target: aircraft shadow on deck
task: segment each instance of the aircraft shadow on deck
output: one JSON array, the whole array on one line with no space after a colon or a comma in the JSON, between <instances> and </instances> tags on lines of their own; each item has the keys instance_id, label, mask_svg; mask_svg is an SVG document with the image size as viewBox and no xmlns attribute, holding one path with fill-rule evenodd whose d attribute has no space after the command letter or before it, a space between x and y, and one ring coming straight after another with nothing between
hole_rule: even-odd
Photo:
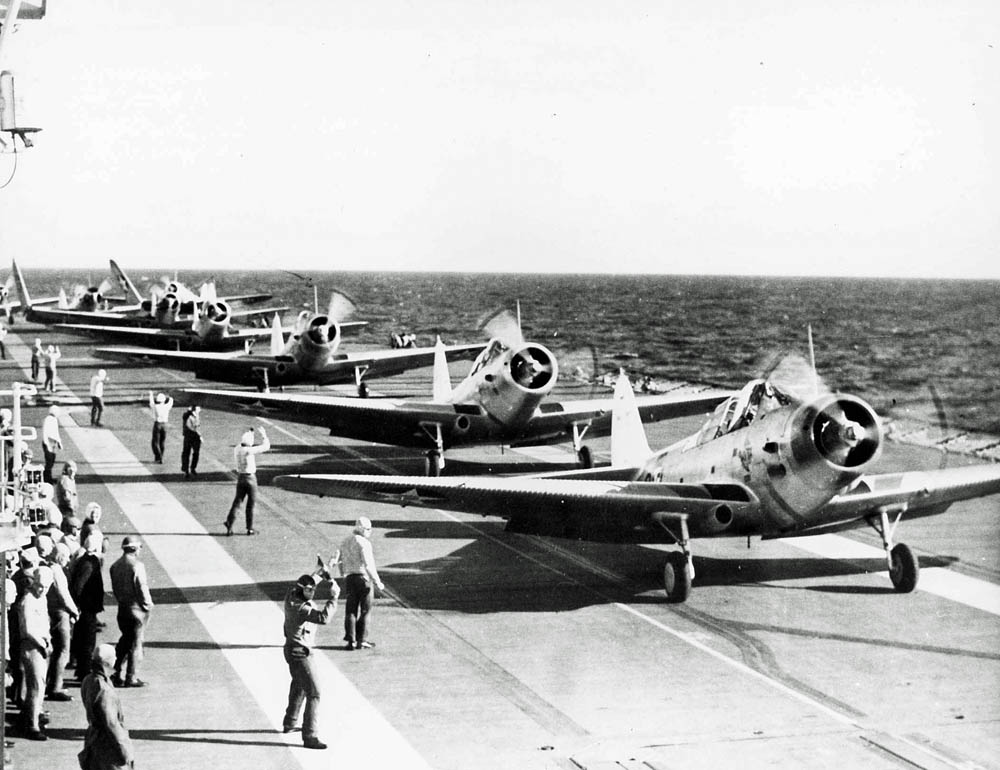
<instances>
[{"instance_id":1,"label":"aircraft shadow on deck","mask_svg":"<svg viewBox=\"0 0 1000 770\"><path fill-rule=\"evenodd\" d=\"M420 561L381 563L378 570L389 587L389 596L379 601L400 600L413 609L476 614L511 612L560 612L616 602L663 605L661 577L664 561L664 552L632 544L595 543L552 539L506 533L501 522L474 527L451 521L425 521L405 522L384 520L372 522L384 537L423 540L471 540L444 556ZM696 603L699 588L749 586L763 590L824 591L832 593L893 594L891 586L861 585L863 575L885 571L885 561L879 557L848 562L816 557L788 558L726 558L695 556L696 586L691 603ZM153 589L153 597L156 604L270 600L281 603L290 580L228 586ZM920 557L921 567L946 566L957 559L945 556ZM827 580L842 577L846 579L841 585L780 585L785 581ZM618 583L578 565L575 561L592 563L622 578ZM325 523L348 528L354 521L336 520ZM548 550L545 543L555 543L567 556ZM328 594L321 588L321 600Z\"/></svg>"}]
</instances>

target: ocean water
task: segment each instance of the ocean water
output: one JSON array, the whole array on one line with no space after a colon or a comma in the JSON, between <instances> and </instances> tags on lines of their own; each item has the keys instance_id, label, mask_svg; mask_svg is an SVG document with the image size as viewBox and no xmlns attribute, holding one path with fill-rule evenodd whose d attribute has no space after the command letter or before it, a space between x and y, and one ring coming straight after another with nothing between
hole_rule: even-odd
<instances>
[{"instance_id":1,"label":"ocean water","mask_svg":"<svg viewBox=\"0 0 1000 770\"><path fill-rule=\"evenodd\" d=\"M775 356L788 352L808 356L807 328L811 326L817 370L831 389L853 393L869 400L881 414L936 422L943 418L953 428L1000 435L1000 282L887 279L594 275L281 271L244 273L200 271L177 276L190 287L214 277L221 295L265 290L293 308L313 307L315 293L324 309L333 288L348 294L358 306L353 318L371 322L357 341L384 347L393 331L407 330L416 333L420 344L431 344L438 333L447 341L480 340L479 324L488 311L520 304L524 336L550 346L559 356L564 371L581 362L594 361L598 374L624 367L634 379L649 375L654 381L683 380L735 387L762 373ZM106 277L91 271L36 271L24 270L32 294L47 294L82 283L96 284ZM129 271L141 291L164 278L162 271Z\"/></svg>"}]
</instances>

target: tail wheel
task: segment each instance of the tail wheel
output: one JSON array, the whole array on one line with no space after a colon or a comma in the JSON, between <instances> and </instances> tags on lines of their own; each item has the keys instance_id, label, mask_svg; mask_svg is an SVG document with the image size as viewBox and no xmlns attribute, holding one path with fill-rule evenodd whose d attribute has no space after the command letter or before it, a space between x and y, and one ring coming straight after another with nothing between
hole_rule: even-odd
<instances>
[{"instance_id":1,"label":"tail wheel","mask_svg":"<svg viewBox=\"0 0 1000 770\"><path fill-rule=\"evenodd\" d=\"M683 552L673 551L668 554L663 574L665 591L669 603L682 603L688 598L692 586L690 574L687 568L687 558Z\"/></svg>"},{"instance_id":2,"label":"tail wheel","mask_svg":"<svg viewBox=\"0 0 1000 770\"><path fill-rule=\"evenodd\" d=\"M891 563L889 574L892 583L896 591L902 593L908 593L913 591L917 584L919 576L919 563L909 547L904 544L898 544L891 549Z\"/></svg>"},{"instance_id":3,"label":"tail wheel","mask_svg":"<svg viewBox=\"0 0 1000 770\"><path fill-rule=\"evenodd\" d=\"M581 446L578 452L578 460L581 468L593 468L594 466L592 453L590 448L586 446Z\"/></svg>"}]
</instances>

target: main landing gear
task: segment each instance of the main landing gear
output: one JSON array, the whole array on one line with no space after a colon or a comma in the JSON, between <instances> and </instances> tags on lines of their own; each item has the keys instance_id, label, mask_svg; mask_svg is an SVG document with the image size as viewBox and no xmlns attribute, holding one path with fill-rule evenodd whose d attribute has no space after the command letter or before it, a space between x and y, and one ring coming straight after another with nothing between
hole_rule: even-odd
<instances>
[{"instance_id":1,"label":"main landing gear","mask_svg":"<svg viewBox=\"0 0 1000 770\"><path fill-rule=\"evenodd\" d=\"M577 455L579 464L581 468L594 468L594 463L592 453L590 448L582 444L583 438L589 427L589 423L583 425L582 430L579 424L574 423L572 427L573 433L572 440L574 449Z\"/></svg>"},{"instance_id":2,"label":"main landing gear","mask_svg":"<svg viewBox=\"0 0 1000 770\"><path fill-rule=\"evenodd\" d=\"M663 572L664 589L669 603L683 603L689 597L695 573L692 556L689 547L690 540L686 516L672 516L662 515L653 517L681 549L680 551L672 551L667 554L667 559Z\"/></svg>"},{"instance_id":3,"label":"main landing gear","mask_svg":"<svg viewBox=\"0 0 1000 770\"><path fill-rule=\"evenodd\" d=\"M421 423L420 426L423 431L434 443L434 448L427 452L425 466L425 475L429 477L439 477L445 464L444 455L443 436L440 423Z\"/></svg>"},{"instance_id":4,"label":"main landing gear","mask_svg":"<svg viewBox=\"0 0 1000 770\"><path fill-rule=\"evenodd\" d=\"M909 547L901 543L892 546L892 538L896 528L907 506L905 504L900 506L888 506L879 508L876 516L867 517L868 522L880 535L887 560L889 576L896 592L907 593L914 591L919 579L919 563ZM891 524L889 518L891 514L896 514Z\"/></svg>"},{"instance_id":5,"label":"main landing gear","mask_svg":"<svg viewBox=\"0 0 1000 770\"><path fill-rule=\"evenodd\" d=\"M356 366L354 371L355 379L358 395L361 398L367 398L370 392L367 384L363 378L369 368L366 364L365 366Z\"/></svg>"}]
</instances>

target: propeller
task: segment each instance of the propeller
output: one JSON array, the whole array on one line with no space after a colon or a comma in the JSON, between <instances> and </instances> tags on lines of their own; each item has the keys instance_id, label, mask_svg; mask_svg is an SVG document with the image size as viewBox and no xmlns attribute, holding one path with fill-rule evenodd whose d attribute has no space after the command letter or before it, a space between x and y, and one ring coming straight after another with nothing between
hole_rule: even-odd
<instances>
[{"instance_id":1,"label":"propeller","mask_svg":"<svg viewBox=\"0 0 1000 770\"><path fill-rule=\"evenodd\" d=\"M592 345L586 345L578 348L554 351L560 367L560 380L561 386L573 388L575 394L585 390L588 398L596 397L600 384L598 373L600 369L599 355L596 348Z\"/></svg>"},{"instance_id":2,"label":"propeller","mask_svg":"<svg viewBox=\"0 0 1000 770\"><path fill-rule=\"evenodd\" d=\"M945 447L946 443L956 435L956 430L949 420L942 396L934 383L927 383L928 399L916 397L899 401L894 397L886 407L889 419L888 430L891 437L903 442L936 447L942 450L939 469L947 468L949 453Z\"/></svg>"},{"instance_id":3,"label":"propeller","mask_svg":"<svg viewBox=\"0 0 1000 770\"><path fill-rule=\"evenodd\" d=\"M834 397L834 391L819 375L812 364L798 353L781 353L768 358L762 376L768 390L778 403L808 403L823 399L822 411L813 420L813 440L828 460L842 466L852 466L871 455L872 447L880 442L879 428L869 409L856 399L849 397Z\"/></svg>"}]
</instances>

